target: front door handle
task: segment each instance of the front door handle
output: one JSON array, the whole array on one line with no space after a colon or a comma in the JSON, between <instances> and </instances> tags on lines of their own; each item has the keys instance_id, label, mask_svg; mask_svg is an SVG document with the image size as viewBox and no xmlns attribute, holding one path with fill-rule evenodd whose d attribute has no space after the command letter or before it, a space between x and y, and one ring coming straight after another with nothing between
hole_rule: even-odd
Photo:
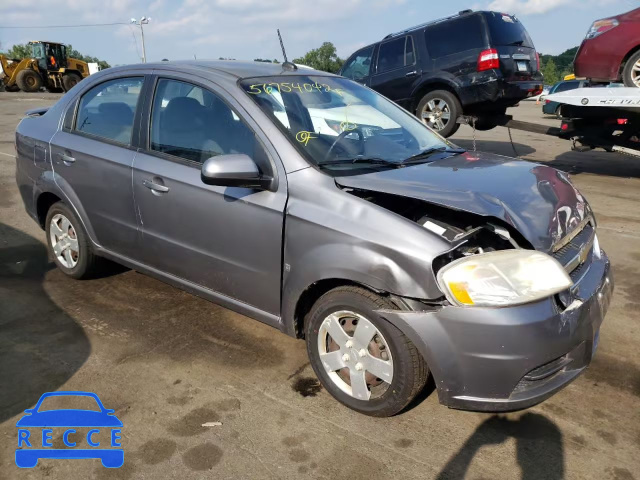
<instances>
[{"instance_id":1,"label":"front door handle","mask_svg":"<svg viewBox=\"0 0 640 480\"><path fill-rule=\"evenodd\" d=\"M409 72L404 75L407 77L412 77L417 75L419 73L415 70L410 72Z\"/></svg>"},{"instance_id":2,"label":"front door handle","mask_svg":"<svg viewBox=\"0 0 640 480\"><path fill-rule=\"evenodd\" d=\"M155 192L164 193L165 193L169 191L169 187L155 183L149 180L143 180L143 185L151 190Z\"/></svg>"},{"instance_id":3,"label":"front door handle","mask_svg":"<svg viewBox=\"0 0 640 480\"><path fill-rule=\"evenodd\" d=\"M76 160L75 158L69 155L62 153L58 154L58 155L61 160L65 165L69 166L75 162Z\"/></svg>"}]
</instances>

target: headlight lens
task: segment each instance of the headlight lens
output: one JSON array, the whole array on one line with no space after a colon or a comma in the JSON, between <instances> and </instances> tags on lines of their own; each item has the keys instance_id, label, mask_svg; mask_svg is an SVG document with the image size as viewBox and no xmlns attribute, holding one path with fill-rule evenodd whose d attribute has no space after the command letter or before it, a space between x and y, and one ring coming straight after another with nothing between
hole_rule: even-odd
<instances>
[{"instance_id":1,"label":"headlight lens","mask_svg":"<svg viewBox=\"0 0 640 480\"><path fill-rule=\"evenodd\" d=\"M438 283L451 303L461 306L507 306L527 303L547 297L569 288L573 283L566 271L555 259L543 253L529 250L507 250L480 254L460 259L445 266L438 272Z\"/></svg>"}]
</instances>

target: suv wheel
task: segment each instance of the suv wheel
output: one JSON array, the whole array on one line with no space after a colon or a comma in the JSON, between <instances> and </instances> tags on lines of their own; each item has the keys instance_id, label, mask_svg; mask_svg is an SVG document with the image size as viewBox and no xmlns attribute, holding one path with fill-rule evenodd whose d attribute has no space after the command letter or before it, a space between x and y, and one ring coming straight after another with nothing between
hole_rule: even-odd
<instances>
[{"instance_id":1,"label":"suv wheel","mask_svg":"<svg viewBox=\"0 0 640 480\"><path fill-rule=\"evenodd\" d=\"M57 202L49 209L46 220L46 233L48 250L56 265L62 272L71 277L77 279L90 277L97 272L97 258L93 252L87 236L80 221L72 210L62 202Z\"/></svg>"},{"instance_id":2,"label":"suv wheel","mask_svg":"<svg viewBox=\"0 0 640 480\"><path fill-rule=\"evenodd\" d=\"M625 86L630 87L640 87L640 50L633 55L629 58L625 65L623 73L623 81Z\"/></svg>"},{"instance_id":3,"label":"suv wheel","mask_svg":"<svg viewBox=\"0 0 640 480\"><path fill-rule=\"evenodd\" d=\"M313 306L307 317L306 334L307 349L311 364L320 381L330 394L349 408L368 415L381 417L392 416L406 407L425 385L428 373L427 365L411 341L398 329L379 315L378 310L396 308L389 300L359 287L339 287L322 296Z\"/></svg>"},{"instance_id":4,"label":"suv wheel","mask_svg":"<svg viewBox=\"0 0 640 480\"><path fill-rule=\"evenodd\" d=\"M425 95L419 103L417 108L416 115L429 127L444 137L448 137L454 134L458 130L459 126L457 119L462 113L462 108L460 102L454 94L444 90L436 90Z\"/></svg>"}]
</instances>

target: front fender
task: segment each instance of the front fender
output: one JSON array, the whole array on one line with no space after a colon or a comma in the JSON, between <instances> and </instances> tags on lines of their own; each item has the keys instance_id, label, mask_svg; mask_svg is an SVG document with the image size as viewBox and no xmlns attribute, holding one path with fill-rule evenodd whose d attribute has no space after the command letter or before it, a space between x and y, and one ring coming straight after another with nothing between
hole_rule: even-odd
<instances>
[{"instance_id":1,"label":"front fender","mask_svg":"<svg viewBox=\"0 0 640 480\"><path fill-rule=\"evenodd\" d=\"M325 280L343 280L402 297L429 300L441 298L442 294L437 286L432 268L432 259L451 248L447 242L408 220L381 207L337 188L334 180L313 169L308 169L288 175L289 195L285 223L282 296L282 318L285 331L294 332L296 305L304 291L316 283Z\"/></svg>"}]
</instances>

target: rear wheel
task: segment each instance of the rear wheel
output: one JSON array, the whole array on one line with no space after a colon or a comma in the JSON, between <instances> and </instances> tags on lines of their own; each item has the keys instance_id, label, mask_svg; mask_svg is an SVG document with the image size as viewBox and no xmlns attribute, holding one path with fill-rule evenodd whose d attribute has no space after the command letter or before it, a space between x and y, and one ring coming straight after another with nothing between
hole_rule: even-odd
<instances>
[{"instance_id":1,"label":"rear wheel","mask_svg":"<svg viewBox=\"0 0 640 480\"><path fill-rule=\"evenodd\" d=\"M98 271L98 257L94 254L87 235L84 230L82 225L78 218L71 208L60 201L51 206L47 214L45 227L46 231L48 251L53 258L56 265L62 272L73 278L79 279L94 276Z\"/></svg>"},{"instance_id":2,"label":"rear wheel","mask_svg":"<svg viewBox=\"0 0 640 480\"><path fill-rule=\"evenodd\" d=\"M454 134L459 128L457 121L458 116L462 114L462 106L456 96L450 92L445 90L436 90L425 95L419 103L417 109L416 114L423 123L444 137L448 137Z\"/></svg>"},{"instance_id":3,"label":"rear wheel","mask_svg":"<svg viewBox=\"0 0 640 480\"><path fill-rule=\"evenodd\" d=\"M623 72L623 81L625 86L630 87L640 87L640 51L638 51L629 58L625 65Z\"/></svg>"},{"instance_id":4,"label":"rear wheel","mask_svg":"<svg viewBox=\"0 0 640 480\"><path fill-rule=\"evenodd\" d=\"M382 417L394 415L406 407L425 385L428 373L427 365L413 344L400 330L380 316L378 309L397 309L389 300L362 288L349 286L336 288L321 297L313 306L306 319L306 343L311 364L320 381L330 394L346 406L366 415Z\"/></svg>"},{"instance_id":5,"label":"rear wheel","mask_svg":"<svg viewBox=\"0 0 640 480\"><path fill-rule=\"evenodd\" d=\"M81 77L77 74L73 73L68 73L63 76L62 81L64 88L65 91L68 91L81 81Z\"/></svg>"},{"instance_id":6,"label":"rear wheel","mask_svg":"<svg viewBox=\"0 0 640 480\"><path fill-rule=\"evenodd\" d=\"M42 80L39 74L33 70L29 69L26 69L19 72L16 77L16 83L20 90L27 92L37 92L41 88L42 84Z\"/></svg>"}]
</instances>

